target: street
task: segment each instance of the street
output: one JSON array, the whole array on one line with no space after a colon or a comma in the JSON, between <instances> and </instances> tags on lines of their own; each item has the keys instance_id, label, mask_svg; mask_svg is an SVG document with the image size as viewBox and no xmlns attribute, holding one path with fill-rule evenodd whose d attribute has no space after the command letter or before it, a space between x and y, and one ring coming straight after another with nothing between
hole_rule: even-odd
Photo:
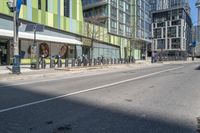
<instances>
[{"instance_id":1,"label":"street","mask_svg":"<svg viewBox=\"0 0 200 133\"><path fill-rule=\"evenodd\" d=\"M106 73L101 72L76 76L69 78L63 76L59 79L58 77L54 78L45 77L45 80L38 79L28 80L18 80L8 83L0 81L0 133L197 133L197 119L200 115L200 76L199 63L191 63L189 64L170 64L161 66L145 68L134 70L115 71Z\"/></svg>"}]
</instances>

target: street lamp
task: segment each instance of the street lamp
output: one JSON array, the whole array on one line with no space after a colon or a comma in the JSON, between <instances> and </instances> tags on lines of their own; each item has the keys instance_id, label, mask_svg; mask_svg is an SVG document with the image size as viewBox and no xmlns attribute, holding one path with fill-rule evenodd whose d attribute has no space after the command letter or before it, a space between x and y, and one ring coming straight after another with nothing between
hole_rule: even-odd
<instances>
[{"instance_id":1,"label":"street lamp","mask_svg":"<svg viewBox=\"0 0 200 133\"><path fill-rule=\"evenodd\" d=\"M21 0L15 1L17 0L9 0L7 3L7 5L11 13L12 11L13 15L13 35L14 35L13 39L14 53L13 62L12 73L15 74L20 74L20 63L19 48L18 32L18 28L19 24L18 21L20 9L21 4Z\"/></svg>"},{"instance_id":2,"label":"street lamp","mask_svg":"<svg viewBox=\"0 0 200 133\"><path fill-rule=\"evenodd\" d=\"M9 0L7 3L8 9L9 7L10 12L14 12L16 10L16 6L14 5L14 1L13 0Z\"/></svg>"}]
</instances>

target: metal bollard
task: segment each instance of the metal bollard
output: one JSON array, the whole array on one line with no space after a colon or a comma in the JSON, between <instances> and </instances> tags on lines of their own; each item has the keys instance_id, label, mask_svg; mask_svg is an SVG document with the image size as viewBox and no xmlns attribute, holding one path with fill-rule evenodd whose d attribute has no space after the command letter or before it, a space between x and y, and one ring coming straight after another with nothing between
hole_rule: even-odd
<instances>
[{"instance_id":1,"label":"metal bollard","mask_svg":"<svg viewBox=\"0 0 200 133\"><path fill-rule=\"evenodd\" d=\"M65 67L68 67L69 65L69 60L67 59L65 59Z\"/></svg>"},{"instance_id":2,"label":"metal bollard","mask_svg":"<svg viewBox=\"0 0 200 133\"><path fill-rule=\"evenodd\" d=\"M72 61L72 65L70 66L75 67L75 59L73 57Z\"/></svg>"},{"instance_id":3,"label":"metal bollard","mask_svg":"<svg viewBox=\"0 0 200 133\"><path fill-rule=\"evenodd\" d=\"M113 58L111 58L111 64L113 64Z\"/></svg>"},{"instance_id":4,"label":"metal bollard","mask_svg":"<svg viewBox=\"0 0 200 133\"><path fill-rule=\"evenodd\" d=\"M55 62L54 58L51 57L50 60L50 68L54 68L55 66Z\"/></svg>"},{"instance_id":5,"label":"metal bollard","mask_svg":"<svg viewBox=\"0 0 200 133\"><path fill-rule=\"evenodd\" d=\"M135 59L136 58L132 57L132 63L135 63Z\"/></svg>"},{"instance_id":6,"label":"metal bollard","mask_svg":"<svg viewBox=\"0 0 200 133\"><path fill-rule=\"evenodd\" d=\"M86 66L87 66L88 62L87 59L83 59L83 65Z\"/></svg>"},{"instance_id":7,"label":"metal bollard","mask_svg":"<svg viewBox=\"0 0 200 133\"><path fill-rule=\"evenodd\" d=\"M121 58L120 61L121 64L125 63L123 62L123 58Z\"/></svg>"},{"instance_id":8,"label":"metal bollard","mask_svg":"<svg viewBox=\"0 0 200 133\"><path fill-rule=\"evenodd\" d=\"M89 59L89 66L92 66L92 59Z\"/></svg>"},{"instance_id":9,"label":"metal bollard","mask_svg":"<svg viewBox=\"0 0 200 133\"><path fill-rule=\"evenodd\" d=\"M77 65L80 66L81 66L82 63L80 58L78 59L77 60Z\"/></svg>"},{"instance_id":10,"label":"metal bollard","mask_svg":"<svg viewBox=\"0 0 200 133\"><path fill-rule=\"evenodd\" d=\"M120 64L120 59L118 57L117 61L118 59L117 63Z\"/></svg>"},{"instance_id":11,"label":"metal bollard","mask_svg":"<svg viewBox=\"0 0 200 133\"><path fill-rule=\"evenodd\" d=\"M107 59L107 63L109 66L109 59Z\"/></svg>"},{"instance_id":12,"label":"metal bollard","mask_svg":"<svg viewBox=\"0 0 200 133\"><path fill-rule=\"evenodd\" d=\"M42 57L41 62L41 69L45 69L46 67L46 62L44 57Z\"/></svg>"},{"instance_id":13,"label":"metal bollard","mask_svg":"<svg viewBox=\"0 0 200 133\"><path fill-rule=\"evenodd\" d=\"M62 61L60 55L59 55L57 60L57 64L58 68L61 68L62 66Z\"/></svg>"},{"instance_id":14,"label":"metal bollard","mask_svg":"<svg viewBox=\"0 0 200 133\"><path fill-rule=\"evenodd\" d=\"M114 64L118 63L117 62L116 58L114 58Z\"/></svg>"},{"instance_id":15,"label":"metal bollard","mask_svg":"<svg viewBox=\"0 0 200 133\"><path fill-rule=\"evenodd\" d=\"M102 60L98 59L98 65L101 65L101 61Z\"/></svg>"},{"instance_id":16,"label":"metal bollard","mask_svg":"<svg viewBox=\"0 0 200 133\"><path fill-rule=\"evenodd\" d=\"M98 65L97 64L97 59L94 59L94 66Z\"/></svg>"}]
</instances>

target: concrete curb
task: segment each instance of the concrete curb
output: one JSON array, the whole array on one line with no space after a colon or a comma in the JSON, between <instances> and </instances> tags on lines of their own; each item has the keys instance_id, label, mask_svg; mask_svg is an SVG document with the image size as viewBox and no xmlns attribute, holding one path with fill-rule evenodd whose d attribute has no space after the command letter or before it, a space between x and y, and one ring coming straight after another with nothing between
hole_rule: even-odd
<instances>
[{"instance_id":1,"label":"concrete curb","mask_svg":"<svg viewBox=\"0 0 200 133\"><path fill-rule=\"evenodd\" d=\"M5 74L0 74L0 81L14 81L19 80L34 79L42 77L53 77L64 76L65 74L69 74L67 75L70 76L70 74L80 73L90 71L100 71L98 70L109 71L123 70L132 69L138 69L148 67L159 66L163 64L157 64L137 63L135 64L124 64L108 65L102 66L88 67L84 67L66 68L57 68L55 69L35 70L28 72L23 73L19 75Z\"/></svg>"}]
</instances>

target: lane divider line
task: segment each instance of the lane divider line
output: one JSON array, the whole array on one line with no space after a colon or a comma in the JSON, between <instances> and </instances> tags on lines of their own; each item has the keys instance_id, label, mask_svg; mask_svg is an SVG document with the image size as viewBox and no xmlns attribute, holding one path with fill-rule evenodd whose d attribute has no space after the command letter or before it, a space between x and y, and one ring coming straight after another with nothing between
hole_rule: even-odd
<instances>
[{"instance_id":1,"label":"lane divider line","mask_svg":"<svg viewBox=\"0 0 200 133\"><path fill-rule=\"evenodd\" d=\"M70 96L79 94L88 92L98 90L104 88L113 86L121 84L128 82L137 80L152 76L167 72L176 70L184 68L184 66L179 67L175 68L174 68L161 71L156 72L141 76L125 80L112 83L96 87L92 88L79 91L75 92L62 95L46 99L33 102L12 107L0 110L0 113L2 113L10 111L21 108L27 107L29 106L38 104L43 103L50 101L59 99Z\"/></svg>"}]
</instances>

